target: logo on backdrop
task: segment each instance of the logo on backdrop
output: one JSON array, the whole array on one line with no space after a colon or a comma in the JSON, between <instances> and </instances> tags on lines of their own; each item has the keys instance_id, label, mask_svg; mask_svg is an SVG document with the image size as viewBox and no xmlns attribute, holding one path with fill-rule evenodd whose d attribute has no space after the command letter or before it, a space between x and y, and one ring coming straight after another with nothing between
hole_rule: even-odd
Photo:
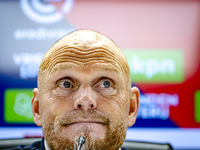
<instances>
[{"instance_id":1,"label":"logo on backdrop","mask_svg":"<svg viewBox=\"0 0 200 150\"><path fill-rule=\"evenodd\" d=\"M33 117L32 115L31 106L30 100L31 102L31 98L28 94L24 93L18 93L15 98L15 103L13 107L14 112L19 115L22 116L27 117L25 118L29 119Z\"/></svg>"},{"instance_id":2,"label":"logo on backdrop","mask_svg":"<svg viewBox=\"0 0 200 150\"><path fill-rule=\"evenodd\" d=\"M19 75L21 79L37 78L36 77L38 76L38 72L39 66L41 62L44 55L44 53L40 52L31 53L27 52L23 52L25 53L13 53L12 56L14 62L16 66L19 66Z\"/></svg>"},{"instance_id":3,"label":"logo on backdrop","mask_svg":"<svg viewBox=\"0 0 200 150\"><path fill-rule=\"evenodd\" d=\"M148 119L160 119L165 120L169 118L170 114L170 108L171 106L174 107L178 106L179 102L179 98L177 94L172 94L162 93L158 94L154 93L145 93L144 95L140 95L140 101L138 114L137 118Z\"/></svg>"},{"instance_id":4,"label":"logo on backdrop","mask_svg":"<svg viewBox=\"0 0 200 150\"><path fill-rule=\"evenodd\" d=\"M156 83L154 82L161 83L166 83L170 82L177 83L182 83L184 80L184 64L183 66L184 56L182 52L183 51L173 49L169 51L160 49L161 50L130 50L124 51L125 55L127 58L130 67L130 71L131 77L132 82L146 82L151 83L149 82Z\"/></svg>"},{"instance_id":5,"label":"logo on backdrop","mask_svg":"<svg viewBox=\"0 0 200 150\"><path fill-rule=\"evenodd\" d=\"M44 1L38 0L20 0L20 6L24 14L31 20L37 23L42 24L50 24L55 23L63 19L63 17L62 13L57 11L55 6L53 4L47 3L49 2L53 2L53 1L57 2L62 0L42 0ZM70 12L73 6L74 2L74 0L65 0L61 8L63 13L67 14L68 13Z\"/></svg>"}]
</instances>

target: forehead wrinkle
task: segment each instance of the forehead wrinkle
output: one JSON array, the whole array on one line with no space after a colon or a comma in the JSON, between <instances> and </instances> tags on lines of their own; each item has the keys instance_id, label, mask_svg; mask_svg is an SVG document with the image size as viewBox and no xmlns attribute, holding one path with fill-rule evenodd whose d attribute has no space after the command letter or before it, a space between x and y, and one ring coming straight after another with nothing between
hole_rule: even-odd
<instances>
[{"instance_id":1,"label":"forehead wrinkle","mask_svg":"<svg viewBox=\"0 0 200 150\"><path fill-rule=\"evenodd\" d=\"M43 70L46 69L50 71L48 72L51 72L53 68L57 63L68 62L73 62L78 64L82 63L83 64L91 64L96 62L97 61L113 64L116 68L122 68L124 67L122 62L121 62L119 57L115 53L108 51L108 50L101 47L96 49L81 50L83 49L72 48L68 49L62 48L56 51L49 56L48 61L44 61L44 64L41 65L44 67ZM125 73L129 72L126 69Z\"/></svg>"},{"instance_id":2,"label":"forehead wrinkle","mask_svg":"<svg viewBox=\"0 0 200 150\"><path fill-rule=\"evenodd\" d=\"M128 64L125 56L119 47L110 39L102 34L99 33L91 30L78 30L67 35L61 39L56 42L47 52L44 57L39 68L39 72L38 78L40 78L39 76L42 75L43 70L48 70L48 73L51 72L54 66L59 63L66 62L71 62L84 65L90 65L98 62L112 64L116 69L120 70L130 77L130 72Z\"/></svg>"},{"instance_id":3,"label":"forehead wrinkle","mask_svg":"<svg viewBox=\"0 0 200 150\"><path fill-rule=\"evenodd\" d=\"M118 68L112 64L110 63L106 63L100 60L101 61L95 60L95 62L91 63L93 62L88 62L84 64L81 62L76 61L75 63L74 61L62 62L58 63L53 67L51 72L49 72L49 75L54 73L55 72L59 70L72 69L78 69L76 68L75 68L70 64L73 63L80 67L80 68L84 68L84 72L85 71L86 71L85 69L90 69L91 66L96 69L101 70L108 71L112 71L118 73L121 71L119 69L121 68ZM101 66L98 64L102 64ZM94 66L95 65L97 66Z\"/></svg>"},{"instance_id":4,"label":"forehead wrinkle","mask_svg":"<svg viewBox=\"0 0 200 150\"><path fill-rule=\"evenodd\" d=\"M72 69L74 67L69 64L64 63L66 64L63 63L59 63L57 64L53 67L51 74L52 73L53 74L55 72L59 70L70 69Z\"/></svg>"},{"instance_id":5,"label":"forehead wrinkle","mask_svg":"<svg viewBox=\"0 0 200 150\"><path fill-rule=\"evenodd\" d=\"M97 64L95 67L94 64L89 64L82 66L82 64L78 64L76 65L81 69L85 71L89 70L93 72L93 69L97 69L103 71L107 71L112 72L119 73L119 70L115 67L109 64L105 63L97 63ZM55 65L52 70L51 74L53 74L58 71L67 69L71 70L70 69L77 69L77 67L75 68L74 68L73 64L72 66L70 61L70 63L67 63L63 62L65 63L60 63Z\"/></svg>"}]
</instances>

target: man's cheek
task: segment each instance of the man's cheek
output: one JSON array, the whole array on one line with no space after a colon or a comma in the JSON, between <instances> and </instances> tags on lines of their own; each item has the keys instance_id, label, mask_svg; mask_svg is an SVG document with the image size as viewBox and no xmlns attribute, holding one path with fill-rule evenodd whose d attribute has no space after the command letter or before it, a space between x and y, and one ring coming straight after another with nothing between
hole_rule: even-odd
<instances>
[{"instance_id":1,"label":"man's cheek","mask_svg":"<svg viewBox=\"0 0 200 150\"><path fill-rule=\"evenodd\" d=\"M114 97L111 99L104 99L104 103L102 103L100 104L99 108L101 105L102 104L104 111L105 112L106 112L110 115L108 116L116 117L116 116L119 112L120 110L121 112L121 108L123 104L122 100L118 97Z\"/></svg>"},{"instance_id":2,"label":"man's cheek","mask_svg":"<svg viewBox=\"0 0 200 150\"><path fill-rule=\"evenodd\" d=\"M117 121L122 121L127 117L129 113L129 109L130 109L128 101L124 99L119 96L115 97L114 99L110 100L110 105L107 106L107 110L109 111L109 115L115 119L112 120Z\"/></svg>"},{"instance_id":3,"label":"man's cheek","mask_svg":"<svg viewBox=\"0 0 200 150\"><path fill-rule=\"evenodd\" d=\"M44 100L44 98L42 102L40 105L40 111L43 119L49 120L53 120L57 115L61 113L62 109L58 107L62 106L63 105L58 102L60 101L56 101L56 98L52 97L47 97L49 98ZM62 101L59 102L63 103Z\"/></svg>"},{"instance_id":4,"label":"man's cheek","mask_svg":"<svg viewBox=\"0 0 200 150\"><path fill-rule=\"evenodd\" d=\"M58 112L63 110L64 108L66 112L69 108L67 108L72 106L71 103L72 103L71 96L67 95L67 93L61 90L62 91L58 91L53 89L53 90L48 91L48 93L43 95L46 95L42 98L46 99L44 101L44 107L47 107L51 109L48 111L52 111L52 113L55 113L57 110Z\"/></svg>"}]
</instances>

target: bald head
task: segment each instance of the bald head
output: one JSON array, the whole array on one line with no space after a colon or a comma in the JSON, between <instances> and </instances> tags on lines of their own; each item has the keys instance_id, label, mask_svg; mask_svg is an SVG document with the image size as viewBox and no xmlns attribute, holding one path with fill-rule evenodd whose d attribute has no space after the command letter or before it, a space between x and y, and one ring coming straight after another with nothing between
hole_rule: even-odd
<instances>
[{"instance_id":1,"label":"bald head","mask_svg":"<svg viewBox=\"0 0 200 150\"><path fill-rule=\"evenodd\" d=\"M97 32L90 30L77 30L65 36L59 40L48 50L43 59L39 69L38 79L41 77L45 70L45 74L49 74L56 70L56 69L60 69L55 67L58 63L59 64L66 62L70 62L75 63L81 66L86 65L91 65L95 63L104 63L108 64L107 70L108 68L109 70L112 65L112 69L116 69L114 70L118 72L121 71L125 73L125 74L129 76L129 69L127 61L123 53L120 49L112 40L105 36Z\"/></svg>"},{"instance_id":2,"label":"bald head","mask_svg":"<svg viewBox=\"0 0 200 150\"><path fill-rule=\"evenodd\" d=\"M83 147L83 149L119 149L124 141L126 134L126 129L134 124L138 110L139 92L138 88L131 88L129 69L127 61L123 53L115 43L107 37L97 32L89 30L78 30L67 35L54 44L45 55L39 68L38 83L39 89L35 88L32 103L32 110L35 122L38 126L42 126L44 137L51 149L76 149L78 137L82 136L86 136L86 142Z\"/></svg>"}]
</instances>

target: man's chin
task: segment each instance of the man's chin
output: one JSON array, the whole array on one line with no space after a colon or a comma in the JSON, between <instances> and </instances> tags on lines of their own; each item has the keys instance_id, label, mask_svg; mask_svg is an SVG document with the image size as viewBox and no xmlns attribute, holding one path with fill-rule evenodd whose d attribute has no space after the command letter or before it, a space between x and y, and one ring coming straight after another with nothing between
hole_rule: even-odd
<instances>
[{"instance_id":1,"label":"man's chin","mask_svg":"<svg viewBox=\"0 0 200 150\"><path fill-rule=\"evenodd\" d=\"M88 126L83 124L82 128L77 125L76 129L75 126L56 126L54 127L53 123L49 123L45 122L42 126L44 136L51 150L62 150L67 149L76 150L77 148L78 142L78 138L81 136L85 136L86 140L84 144L82 149L92 150L94 149L98 150L105 149L114 150L119 149L123 142L125 138L126 132L126 126L125 128L123 124L117 124L111 128L110 125L92 125Z\"/></svg>"},{"instance_id":2,"label":"man's chin","mask_svg":"<svg viewBox=\"0 0 200 150\"><path fill-rule=\"evenodd\" d=\"M105 137L107 132L107 126L103 124L97 123L73 123L75 124L71 124L63 127L62 132L63 136L66 136L67 134L67 138L71 141L73 141L77 139L81 136L90 137L90 139L102 139L102 141Z\"/></svg>"}]
</instances>

